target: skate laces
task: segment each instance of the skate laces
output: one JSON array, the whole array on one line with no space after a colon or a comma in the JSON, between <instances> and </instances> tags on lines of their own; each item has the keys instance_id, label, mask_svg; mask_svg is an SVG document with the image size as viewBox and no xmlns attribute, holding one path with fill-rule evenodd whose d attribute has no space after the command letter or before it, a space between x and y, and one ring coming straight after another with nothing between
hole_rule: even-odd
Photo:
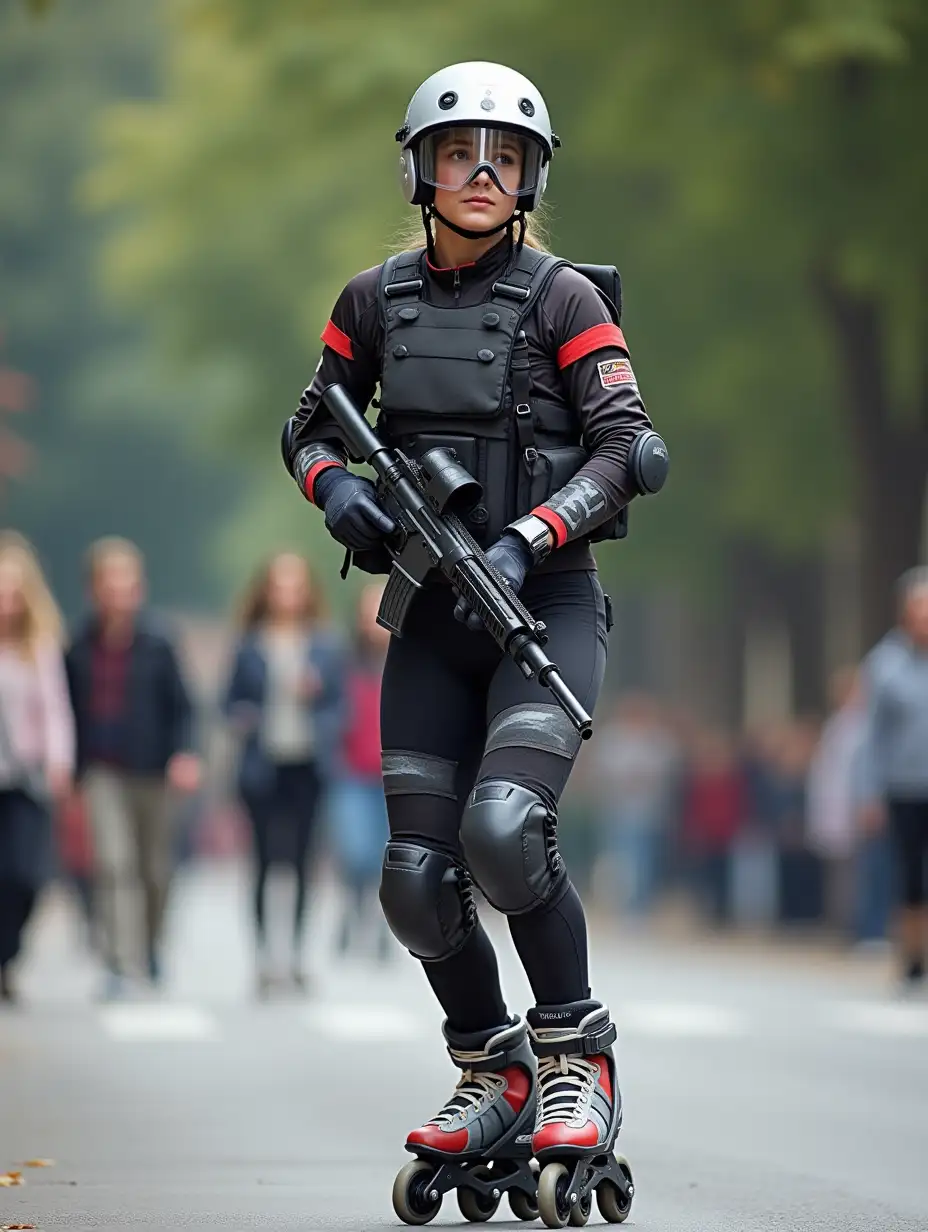
<instances>
[{"instance_id":1,"label":"skate laces","mask_svg":"<svg viewBox=\"0 0 928 1232\"><path fill-rule=\"evenodd\" d=\"M587 1120L596 1086L600 1076L599 1065L583 1057L561 1054L556 1056L541 1058L538 1065L538 1098L536 1132L546 1125L557 1122L575 1122L583 1123Z\"/></svg>"},{"instance_id":2,"label":"skate laces","mask_svg":"<svg viewBox=\"0 0 928 1232\"><path fill-rule=\"evenodd\" d=\"M456 1121L464 1121L471 1110L478 1113L494 1099L506 1086L506 1080L502 1075L489 1071L474 1071L465 1069L450 1099L429 1123L444 1128Z\"/></svg>"}]
</instances>

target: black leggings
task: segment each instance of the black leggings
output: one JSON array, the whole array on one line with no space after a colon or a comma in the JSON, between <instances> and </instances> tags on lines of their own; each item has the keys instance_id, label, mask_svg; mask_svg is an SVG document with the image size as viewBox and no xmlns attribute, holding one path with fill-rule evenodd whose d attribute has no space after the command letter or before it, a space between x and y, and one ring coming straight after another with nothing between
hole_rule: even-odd
<instances>
[{"instance_id":1,"label":"black leggings","mask_svg":"<svg viewBox=\"0 0 928 1232\"><path fill-rule=\"evenodd\" d=\"M51 823L48 811L20 790L1 790L0 795L0 966L5 966L19 955L24 931L33 911L41 887L48 873L51 860Z\"/></svg>"},{"instance_id":2,"label":"black leggings","mask_svg":"<svg viewBox=\"0 0 928 1232\"><path fill-rule=\"evenodd\" d=\"M895 844L899 864L901 888L904 905L908 907L923 907L926 901L925 886L925 866L928 859L928 799L916 800L891 800L888 805L891 830Z\"/></svg>"},{"instance_id":3,"label":"black leggings","mask_svg":"<svg viewBox=\"0 0 928 1232\"><path fill-rule=\"evenodd\" d=\"M493 718L510 707L553 700L536 680L526 680L510 658L504 657L486 632L474 633L452 618L454 597L444 584L418 595L402 638L391 640L382 685L382 741L385 754L395 751L428 755L456 763L455 800L434 795L390 794L387 799L391 838L441 850L463 863L459 834L463 809L474 783L501 778L535 791L553 810L565 786L573 764L572 758L532 747L503 747L484 754L488 727ZM520 596L533 615L546 623L548 634L547 652L582 705L591 712L603 681L606 656L605 599L595 572L567 571L530 577ZM585 918L577 892L565 876L551 900L527 912L508 916L511 934L538 1003L561 1004L590 996ZM507 1020L495 954L487 934L478 923L461 948L449 958L423 963L426 975L453 1029L476 1032Z\"/></svg>"},{"instance_id":4,"label":"black leggings","mask_svg":"<svg viewBox=\"0 0 928 1232\"><path fill-rule=\"evenodd\" d=\"M275 861L280 860L294 867L296 879L296 892L294 922L294 939L299 940L305 916L307 882L309 878L307 863L321 792L321 781L314 763L278 764L274 769L274 780L270 790L261 796L245 798L252 827L255 863L254 915L258 939L263 942L265 935L265 894L268 871Z\"/></svg>"}]
</instances>

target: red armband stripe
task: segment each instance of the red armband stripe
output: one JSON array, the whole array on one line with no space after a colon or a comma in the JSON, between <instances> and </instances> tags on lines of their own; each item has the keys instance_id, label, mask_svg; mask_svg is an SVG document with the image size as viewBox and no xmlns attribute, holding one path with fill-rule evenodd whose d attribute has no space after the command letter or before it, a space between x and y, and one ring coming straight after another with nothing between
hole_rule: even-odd
<instances>
[{"instance_id":1,"label":"red armband stripe","mask_svg":"<svg viewBox=\"0 0 928 1232\"><path fill-rule=\"evenodd\" d=\"M608 347L619 347L628 355L628 349L621 329L613 323L601 323L582 332L559 348L557 355L557 364L559 369L563 369L596 350Z\"/></svg>"},{"instance_id":2,"label":"red armband stripe","mask_svg":"<svg viewBox=\"0 0 928 1232\"><path fill-rule=\"evenodd\" d=\"M342 465L341 463L331 459L323 459L312 466L307 473L304 483L304 493L310 502L314 504L313 495L314 487L316 480L321 473L329 468Z\"/></svg>"},{"instance_id":3,"label":"red armband stripe","mask_svg":"<svg viewBox=\"0 0 928 1232\"><path fill-rule=\"evenodd\" d=\"M345 359L353 360L353 348L351 338L335 325L330 318L321 335L321 341Z\"/></svg>"},{"instance_id":4,"label":"red armband stripe","mask_svg":"<svg viewBox=\"0 0 928 1232\"><path fill-rule=\"evenodd\" d=\"M568 529L566 524L558 514L543 505L532 509L532 514L547 524L554 534L555 538L555 547L560 548L568 539Z\"/></svg>"}]
</instances>

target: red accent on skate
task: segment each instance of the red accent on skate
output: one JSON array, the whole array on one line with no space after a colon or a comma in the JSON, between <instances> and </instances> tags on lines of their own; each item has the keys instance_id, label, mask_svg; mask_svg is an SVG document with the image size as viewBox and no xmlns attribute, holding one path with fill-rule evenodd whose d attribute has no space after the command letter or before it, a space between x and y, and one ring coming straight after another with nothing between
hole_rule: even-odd
<instances>
[{"instance_id":1,"label":"red accent on skate","mask_svg":"<svg viewBox=\"0 0 928 1232\"><path fill-rule=\"evenodd\" d=\"M414 1145L420 1145L452 1152L460 1152L465 1150L468 1144L469 1135L467 1129L462 1129L449 1132L441 1129L438 1125L428 1124L412 1131L408 1136L407 1142Z\"/></svg>"},{"instance_id":2,"label":"red accent on skate","mask_svg":"<svg viewBox=\"0 0 928 1232\"><path fill-rule=\"evenodd\" d=\"M598 1142L598 1130L593 1121L588 1121L582 1128L572 1128L565 1122L554 1122L545 1126L533 1136L532 1147L535 1152L554 1147L567 1145L574 1146L596 1146Z\"/></svg>"},{"instance_id":3,"label":"red accent on skate","mask_svg":"<svg viewBox=\"0 0 928 1232\"><path fill-rule=\"evenodd\" d=\"M596 1056L590 1058L591 1062L598 1064L600 1073L599 1078L599 1084L611 1104L613 1097L612 1087L607 1059L604 1055Z\"/></svg>"},{"instance_id":4,"label":"red accent on skate","mask_svg":"<svg viewBox=\"0 0 928 1232\"><path fill-rule=\"evenodd\" d=\"M520 1112L528 1097L530 1086L529 1075L519 1066L512 1066L500 1072L507 1081L508 1085L503 1097L515 1113Z\"/></svg>"}]
</instances>

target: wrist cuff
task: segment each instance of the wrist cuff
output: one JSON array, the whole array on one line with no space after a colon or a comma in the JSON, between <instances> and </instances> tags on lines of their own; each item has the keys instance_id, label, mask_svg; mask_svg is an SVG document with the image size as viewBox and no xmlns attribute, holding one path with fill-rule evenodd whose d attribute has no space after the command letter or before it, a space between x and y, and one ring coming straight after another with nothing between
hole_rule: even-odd
<instances>
[{"instance_id":1,"label":"wrist cuff","mask_svg":"<svg viewBox=\"0 0 928 1232\"><path fill-rule=\"evenodd\" d=\"M532 516L544 522L554 535L555 539L555 548L560 548L565 544L568 538L568 529L566 524L560 516L552 510L543 505L532 510Z\"/></svg>"},{"instance_id":2,"label":"wrist cuff","mask_svg":"<svg viewBox=\"0 0 928 1232\"><path fill-rule=\"evenodd\" d=\"M315 494L315 489L318 478L326 471L335 467L344 469L343 464L332 460L321 460L313 465L307 473L304 483L304 493L309 501L314 504L318 504Z\"/></svg>"},{"instance_id":3,"label":"wrist cuff","mask_svg":"<svg viewBox=\"0 0 928 1232\"><path fill-rule=\"evenodd\" d=\"M540 517L532 513L507 526L506 532L516 536L529 552L533 566L540 564L550 554L549 531L549 525Z\"/></svg>"}]
</instances>

